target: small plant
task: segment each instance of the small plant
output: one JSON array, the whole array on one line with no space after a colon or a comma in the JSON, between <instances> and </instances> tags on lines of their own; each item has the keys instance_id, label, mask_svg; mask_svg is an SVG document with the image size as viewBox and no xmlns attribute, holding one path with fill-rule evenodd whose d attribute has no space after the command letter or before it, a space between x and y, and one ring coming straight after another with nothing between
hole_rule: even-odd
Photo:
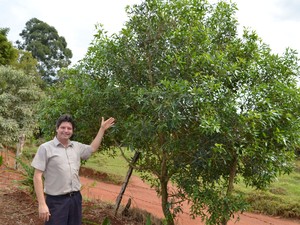
<instances>
[{"instance_id":1,"label":"small plant","mask_svg":"<svg viewBox=\"0 0 300 225\"><path fill-rule=\"evenodd\" d=\"M16 158L17 162L21 165L24 171L23 172L25 178L22 180L20 180L21 184L27 187L31 195L32 194L34 193L34 185L33 180L34 172L34 168L24 162L19 158Z\"/></svg>"},{"instance_id":2,"label":"small plant","mask_svg":"<svg viewBox=\"0 0 300 225\"><path fill-rule=\"evenodd\" d=\"M146 221L146 225L152 225L151 219L149 214L148 216L147 214Z\"/></svg>"},{"instance_id":3,"label":"small plant","mask_svg":"<svg viewBox=\"0 0 300 225\"><path fill-rule=\"evenodd\" d=\"M106 217L103 222L102 225L111 225L111 224L110 220Z\"/></svg>"},{"instance_id":4,"label":"small plant","mask_svg":"<svg viewBox=\"0 0 300 225\"><path fill-rule=\"evenodd\" d=\"M3 163L3 158L4 157L0 156L0 167Z\"/></svg>"}]
</instances>

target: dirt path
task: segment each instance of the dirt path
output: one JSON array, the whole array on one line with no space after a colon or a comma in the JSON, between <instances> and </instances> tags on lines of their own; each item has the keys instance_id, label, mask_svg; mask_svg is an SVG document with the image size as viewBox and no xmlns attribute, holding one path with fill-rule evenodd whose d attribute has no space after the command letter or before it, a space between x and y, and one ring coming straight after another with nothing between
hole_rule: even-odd
<instances>
[{"instance_id":1,"label":"dirt path","mask_svg":"<svg viewBox=\"0 0 300 225\"><path fill-rule=\"evenodd\" d=\"M133 176L127 188L124 196L122 200L122 204L124 205L127 203L129 196L132 200L131 207L134 207L146 210L156 216L163 218L163 214L161 208L160 200L157 196L155 191L152 189L139 178ZM85 197L99 199L105 201L114 203L120 191L121 186L99 182L85 177L81 177L81 181L83 185L83 190L82 192ZM244 213L240 215L240 221L236 222L235 220L230 221L227 225L300 225L300 220L289 220L277 217L272 217L264 215L249 213ZM176 225L204 225L200 218L194 220L189 217L188 213L188 207L186 204L184 207L184 213L179 216L176 222Z\"/></svg>"}]
</instances>

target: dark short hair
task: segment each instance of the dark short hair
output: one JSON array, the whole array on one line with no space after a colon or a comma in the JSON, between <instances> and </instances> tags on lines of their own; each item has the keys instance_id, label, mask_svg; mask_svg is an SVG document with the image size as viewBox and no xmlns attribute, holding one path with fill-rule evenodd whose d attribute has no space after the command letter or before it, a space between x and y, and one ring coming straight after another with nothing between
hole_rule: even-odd
<instances>
[{"instance_id":1,"label":"dark short hair","mask_svg":"<svg viewBox=\"0 0 300 225\"><path fill-rule=\"evenodd\" d=\"M71 115L67 114L64 114L62 115L57 119L56 124L56 129L58 129L61 124L61 123L66 122L70 122L72 125L74 131L75 127L75 123Z\"/></svg>"}]
</instances>

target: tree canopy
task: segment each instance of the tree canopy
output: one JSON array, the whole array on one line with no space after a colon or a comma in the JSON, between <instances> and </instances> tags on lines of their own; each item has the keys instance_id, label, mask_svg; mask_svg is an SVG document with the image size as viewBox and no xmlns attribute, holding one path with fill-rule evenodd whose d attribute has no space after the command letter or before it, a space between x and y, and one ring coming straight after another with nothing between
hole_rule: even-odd
<instances>
[{"instance_id":1,"label":"tree canopy","mask_svg":"<svg viewBox=\"0 0 300 225\"><path fill-rule=\"evenodd\" d=\"M129 19L120 33L110 36L100 27L84 59L73 74L62 77L59 87L46 102L42 113L49 115L49 108L56 113L63 112L67 109L71 113L89 120L81 123L81 135L90 138L91 130L99 116L114 116L118 122L110 134L110 139L115 146L124 147L141 152L141 157L135 168L143 173L143 178L150 181L162 198L162 208L168 225L174 224L174 218L180 210L180 201L187 200L191 201L191 212L194 216L201 215L208 224L226 224L234 212L245 209L244 199L233 193L235 183L241 178L248 185L259 188L263 188L275 179L279 173L288 173L291 169L295 147L299 145L299 110L300 102L297 81L299 77L299 64L296 52L288 48L283 55L273 54L269 46L262 41L254 31L245 30L240 37L237 32L236 4L223 1L211 5L206 0L196 1L192 0L180 1L147 0L142 3L127 9ZM168 187L171 182L179 187L178 192L170 193Z\"/></svg>"},{"instance_id":2,"label":"tree canopy","mask_svg":"<svg viewBox=\"0 0 300 225\"><path fill-rule=\"evenodd\" d=\"M38 69L42 77L42 79L49 83L53 82L56 78L57 72L62 68L68 67L71 63L70 59L72 58L72 51L67 47L67 43L64 37L60 36L55 28L40 20L36 18L32 18L27 22L24 30L20 34L24 42L18 41L17 40L18 48L24 50L31 52L34 58L38 60Z\"/></svg>"}]
</instances>

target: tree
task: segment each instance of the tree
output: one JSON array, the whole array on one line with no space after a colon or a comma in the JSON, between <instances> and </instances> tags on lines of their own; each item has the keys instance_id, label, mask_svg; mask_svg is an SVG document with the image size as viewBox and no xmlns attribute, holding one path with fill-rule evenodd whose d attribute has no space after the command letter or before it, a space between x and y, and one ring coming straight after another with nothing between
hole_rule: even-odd
<instances>
[{"instance_id":1,"label":"tree","mask_svg":"<svg viewBox=\"0 0 300 225\"><path fill-rule=\"evenodd\" d=\"M21 50L18 50L18 60L15 61L12 65L14 68L25 71L24 72L24 73L29 74L36 76L38 76L37 65L37 60L34 58L33 57L30 52Z\"/></svg>"},{"instance_id":2,"label":"tree","mask_svg":"<svg viewBox=\"0 0 300 225\"><path fill-rule=\"evenodd\" d=\"M37 61L32 55L30 52L21 50L18 50L18 57L16 61L12 63L12 67L18 70L22 70L25 74L28 74L35 77L35 83L39 85L40 88L44 90L46 88L46 84L45 83L42 79L37 69L38 62Z\"/></svg>"},{"instance_id":3,"label":"tree","mask_svg":"<svg viewBox=\"0 0 300 225\"><path fill-rule=\"evenodd\" d=\"M34 58L38 59L38 69L41 74L43 80L49 83L53 82L56 78L57 73L59 69L67 67L70 65L72 56L72 51L67 47L67 43L64 37L60 36L55 28L42 21L41 21L36 18L32 18L27 22L24 30L20 34L24 41L23 43L17 40L18 48L24 50L31 52Z\"/></svg>"},{"instance_id":4,"label":"tree","mask_svg":"<svg viewBox=\"0 0 300 225\"><path fill-rule=\"evenodd\" d=\"M10 65L17 59L18 53L17 49L14 48L11 42L8 41L7 36L9 29L7 28L0 28L0 65Z\"/></svg>"},{"instance_id":5,"label":"tree","mask_svg":"<svg viewBox=\"0 0 300 225\"><path fill-rule=\"evenodd\" d=\"M18 141L19 135L24 134L28 136L32 135L34 131L37 126L35 114L36 114L36 106L37 102L41 99L42 95L41 91L37 86L35 77L31 75L27 74L20 70L13 69L12 67L0 66L0 145L9 146L16 143Z\"/></svg>"},{"instance_id":6,"label":"tree","mask_svg":"<svg viewBox=\"0 0 300 225\"><path fill-rule=\"evenodd\" d=\"M17 69L21 69L26 73L37 75L37 60L33 58L30 52L19 50L13 47L12 43L7 40L7 35L9 31L9 28L3 28L1 29L0 30L0 50L1 54L0 65L8 65L12 66Z\"/></svg>"},{"instance_id":7,"label":"tree","mask_svg":"<svg viewBox=\"0 0 300 225\"><path fill-rule=\"evenodd\" d=\"M278 174L290 172L295 147L299 145L299 122L297 113L300 105L299 92L296 83L299 72L297 53L289 49L281 56L272 54L271 49L261 41L254 31L245 30L242 37L237 35L236 5L222 1L212 5L206 1L182 0L168 1L148 0L127 10L129 19L122 31L109 37L99 28L85 58L77 69L77 75L67 77L47 104L57 111L71 107L77 98L77 110L73 106L72 111L91 118L91 126L99 115L112 115L119 121L109 135L117 147L127 147L142 154L135 169L143 172L142 176L150 182L162 198L162 208L168 225L174 224L174 218L180 210L180 203L184 200L191 201L191 213L195 216L200 215L209 224L225 224L235 212L245 209L245 202L233 192L235 184L240 176L247 185L262 188L272 182ZM168 187L170 183L176 184L178 189L172 193ZM44 107L46 115L50 107ZM68 94L69 89L73 90Z\"/></svg>"}]
</instances>

